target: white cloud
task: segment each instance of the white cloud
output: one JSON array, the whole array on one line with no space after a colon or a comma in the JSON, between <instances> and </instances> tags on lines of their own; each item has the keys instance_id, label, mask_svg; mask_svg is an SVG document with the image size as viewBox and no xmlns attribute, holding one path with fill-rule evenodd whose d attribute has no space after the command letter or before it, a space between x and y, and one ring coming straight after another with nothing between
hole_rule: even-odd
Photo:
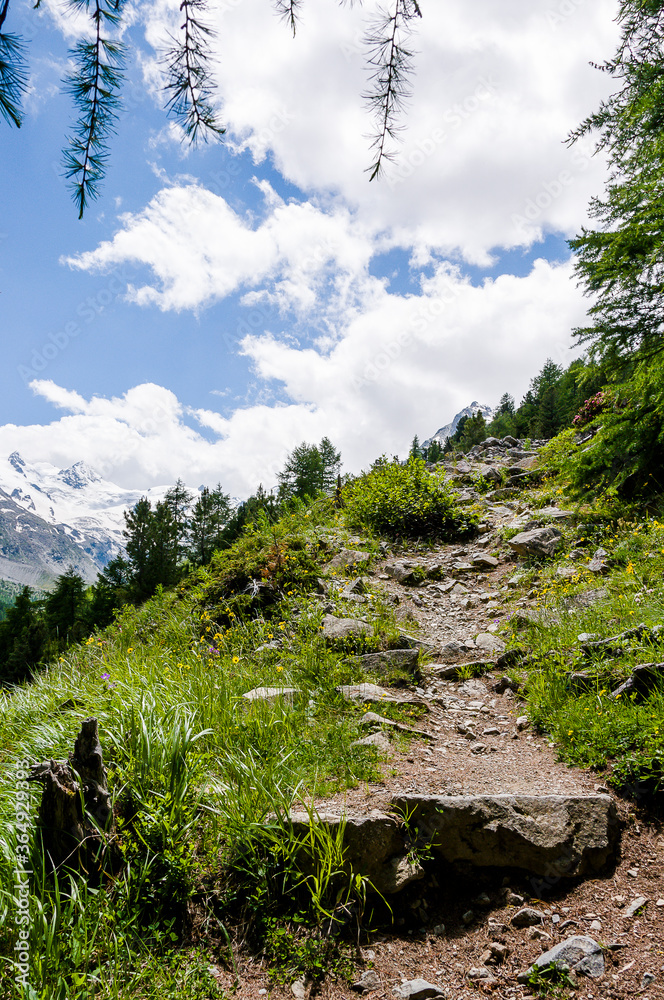
<instances>
[{"instance_id":1,"label":"white cloud","mask_svg":"<svg viewBox=\"0 0 664 1000\"><path fill-rule=\"evenodd\" d=\"M317 441L327 434L341 450L346 470L357 471L382 452L404 454L414 433L427 437L473 399L494 405L506 390L519 399L547 356L564 365L571 360L569 329L584 319L584 303L570 276L571 264L553 265L541 259L526 277L502 276L479 287L472 286L447 264L440 264L417 295L395 296L378 285L339 338L328 350L300 349L269 336L247 336L241 345L263 383L278 382L288 403L279 405L246 405L227 417L209 408L186 408L169 389L149 383L133 387L120 398L88 398L44 379L31 382L32 390L66 414L46 425L0 427L0 454L18 450L30 461L47 461L66 467L81 458L115 482L136 488L174 482L179 476L195 486L220 482L234 495L245 496L261 482L271 488L288 452L301 440Z\"/></svg>"},{"instance_id":2,"label":"white cloud","mask_svg":"<svg viewBox=\"0 0 664 1000\"><path fill-rule=\"evenodd\" d=\"M267 202L266 217L258 224L250 215L240 216L221 197L193 183L165 187L141 213L121 215L122 227L111 240L103 243L97 248L66 260L71 266L90 271L108 268L121 262L147 264L158 279L157 285L129 286L128 298L141 305L155 305L164 310L198 309L241 289L269 283L267 294L282 308L304 313L315 306L317 291L334 268L337 296L348 297L348 278L363 274L375 248L365 228L342 205L325 212L313 202L284 203L265 182L260 185Z\"/></svg>"}]
</instances>

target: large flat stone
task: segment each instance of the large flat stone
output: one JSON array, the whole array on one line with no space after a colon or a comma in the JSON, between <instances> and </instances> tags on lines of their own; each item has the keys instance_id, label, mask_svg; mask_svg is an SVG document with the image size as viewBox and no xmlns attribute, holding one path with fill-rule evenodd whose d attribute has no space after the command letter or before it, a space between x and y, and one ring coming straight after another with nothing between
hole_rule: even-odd
<instances>
[{"instance_id":1,"label":"large flat stone","mask_svg":"<svg viewBox=\"0 0 664 1000\"><path fill-rule=\"evenodd\" d=\"M479 867L515 867L543 877L571 877L596 872L613 858L619 841L620 829L614 802L609 795L513 795L443 796L414 794L401 797L394 803L426 837L435 852L448 862L468 862Z\"/></svg>"},{"instance_id":2,"label":"large flat stone","mask_svg":"<svg viewBox=\"0 0 664 1000\"><path fill-rule=\"evenodd\" d=\"M562 532L551 526L522 531L508 541L508 545L520 555L527 556L540 556L551 557L563 543Z\"/></svg>"}]
</instances>

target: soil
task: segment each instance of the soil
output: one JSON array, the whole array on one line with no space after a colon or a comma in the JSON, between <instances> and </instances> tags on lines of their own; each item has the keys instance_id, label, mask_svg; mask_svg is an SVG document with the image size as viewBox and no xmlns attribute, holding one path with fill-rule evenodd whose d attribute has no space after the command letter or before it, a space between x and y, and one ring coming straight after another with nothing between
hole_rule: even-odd
<instances>
[{"instance_id":1,"label":"soil","mask_svg":"<svg viewBox=\"0 0 664 1000\"><path fill-rule=\"evenodd\" d=\"M375 932L363 934L357 954L357 980L364 969L374 968L380 985L363 994L373 1000L394 1000L393 989L406 980L421 979L438 986L448 1000L468 1000L485 996L517 1000L539 995L517 981L517 975L552 946L574 935L588 935L603 946L606 968L602 978L577 977L574 986L554 995L593 999L639 997L645 1000L664 1000L664 832L657 821L639 814L632 803L614 796L624 830L620 861L594 880L536 880L516 871L436 871L391 898L392 917L385 911L374 915ZM317 803L319 811L386 811L393 796L406 792L458 794L515 792L544 794L610 792L599 775L560 763L553 744L519 720L526 710L511 690L499 695L493 689L498 671L462 683L437 679L434 667L424 668L419 688L428 710L411 724L433 738L411 741L401 752L393 742L390 760L383 766L384 780ZM533 602L528 599L488 608L486 594L498 594L519 567L509 553L500 552L499 566L488 572L455 574L470 594L445 595L430 585L405 587L384 573L386 562L404 558L419 564L453 564L496 549L498 538L492 531L473 546L446 546L428 553L401 553L378 566L372 580L394 602L405 625L417 624L417 635L439 650L453 639L463 645L458 663L486 657L474 644L478 633L494 633L503 616ZM237 979L220 964L214 968L218 980L241 1000L323 997L338 1000L361 996L344 980L331 977L322 982L275 986L264 961L241 955ZM514 929L510 917L524 905L542 911L542 924L532 929ZM510 949L502 964L485 964L488 945L496 941ZM510 522L519 512L504 506L494 513L492 528ZM625 915L630 903L641 896L649 901L633 918ZM486 969L491 979L470 980L470 971ZM468 737L457 731L465 725L477 738Z\"/></svg>"}]
</instances>

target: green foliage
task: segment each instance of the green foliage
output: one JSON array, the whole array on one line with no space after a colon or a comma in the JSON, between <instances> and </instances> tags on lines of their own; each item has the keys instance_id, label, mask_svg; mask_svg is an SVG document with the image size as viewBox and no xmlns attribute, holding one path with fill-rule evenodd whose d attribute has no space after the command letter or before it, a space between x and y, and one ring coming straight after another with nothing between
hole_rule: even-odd
<instances>
[{"instance_id":1,"label":"green foliage","mask_svg":"<svg viewBox=\"0 0 664 1000\"><path fill-rule=\"evenodd\" d=\"M621 27L621 39L615 57L600 67L618 83L616 91L572 134L571 141L594 133L598 148L607 153L610 171L603 198L595 198L589 208L599 227L586 231L569 243L576 256L576 271L593 299L589 312L594 323L575 332L581 341L591 342L591 354L615 369L642 352L644 356L661 351L662 290L660 264L664 232L661 209L661 196L663 179L664 64L661 57L661 3L641 0L621 0L618 19Z\"/></svg>"},{"instance_id":2,"label":"green foliage","mask_svg":"<svg viewBox=\"0 0 664 1000\"><path fill-rule=\"evenodd\" d=\"M368 529L388 537L435 538L456 538L471 534L478 520L474 516L456 505L454 492L434 474L427 471L423 459L410 459L405 465L385 460L346 486L343 493L346 519L351 526Z\"/></svg>"},{"instance_id":3,"label":"green foliage","mask_svg":"<svg viewBox=\"0 0 664 1000\"><path fill-rule=\"evenodd\" d=\"M20 128L22 121L21 101L27 89L28 83L28 76L24 57L25 47L23 41L13 33L0 33L0 114L8 123ZM8 0L0 6L0 29L5 19L8 9Z\"/></svg>"},{"instance_id":4,"label":"green foliage","mask_svg":"<svg viewBox=\"0 0 664 1000\"><path fill-rule=\"evenodd\" d=\"M341 456L328 438L324 437L318 446L303 442L294 449L287 459L283 470L278 474L279 488L279 496L282 502L296 498L302 500L313 499L321 492L329 493L333 490L341 467Z\"/></svg>"},{"instance_id":5,"label":"green foliage","mask_svg":"<svg viewBox=\"0 0 664 1000\"><path fill-rule=\"evenodd\" d=\"M73 101L79 115L64 154L64 172L71 185L74 201L82 218L88 201L99 197L99 185L104 176L108 157L108 139L115 129L120 107L119 97L123 76L125 53L123 44L110 38L108 33L116 30L121 21L125 0L95 0L94 7L90 11L90 0L69 0L69 7L74 12L85 10L89 13L93 35L92 40L79 40L69 55L76 69L66 77L65 86Z\"/></svg>"}]
</instances>

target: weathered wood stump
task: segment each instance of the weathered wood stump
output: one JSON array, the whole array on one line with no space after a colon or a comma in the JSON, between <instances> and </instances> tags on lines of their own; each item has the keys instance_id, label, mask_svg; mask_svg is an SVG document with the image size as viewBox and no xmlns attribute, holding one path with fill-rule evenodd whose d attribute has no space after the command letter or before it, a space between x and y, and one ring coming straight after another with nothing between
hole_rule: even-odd
<instances>
[{"instance_id":1,"label":"weathered wood stump","mask_svg":"<svg viewBox=\"0 0 664 1000\"><path fill-rule=\"evenodd\" d=\"M92 886L100 883L102 872L117 869L118 855L113 847L114 827L111 799L108 790L96 718L89 718L83 722L72 753L67 762L50 760L33 766L28 780L42 782L43 790L38 816L38 824L46 867L49 872L83 874Z\"/></svg>"}]
</instances>

